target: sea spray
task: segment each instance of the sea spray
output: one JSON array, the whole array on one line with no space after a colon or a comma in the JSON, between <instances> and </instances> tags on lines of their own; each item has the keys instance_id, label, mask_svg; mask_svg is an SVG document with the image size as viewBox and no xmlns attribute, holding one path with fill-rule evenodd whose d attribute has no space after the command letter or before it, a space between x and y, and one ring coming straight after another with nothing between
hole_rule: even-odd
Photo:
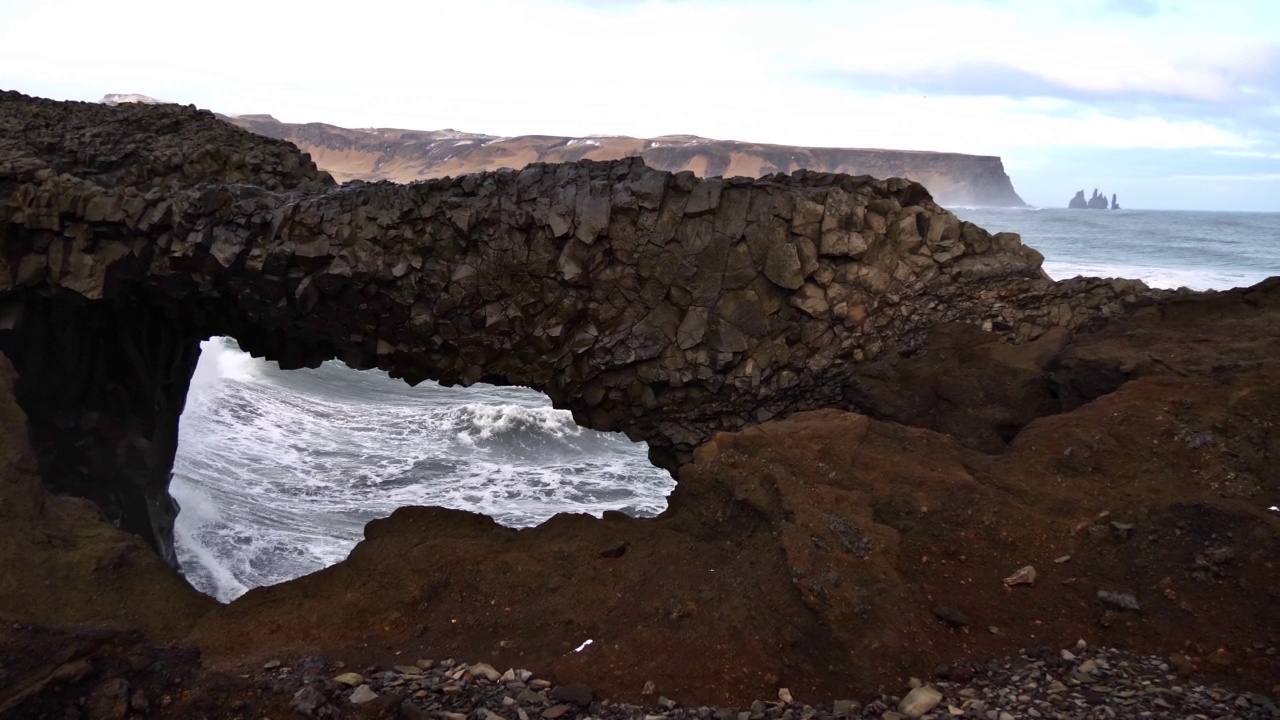
<instances>
[{"instance_id":1,"label":"sea spray","mask_svg":"<svg viewBox=\"0 0 1280 720\"><path fill-rule=\"evenodd\" d=\"M237 349L234 341L216 337L204 343L181 424L172 491L182 507L175 530L179 559L189 580L201 590L225 602L253 587L284 581L339 562L362 537L364 523L407 505L435 505L484 513L513 528L534 525L561 511L599 514L610 508L645 517L662 511L673 480L647 461L647 448L616 434L594 432L575 425L569 412L552 408L546 397L527 389L486 386L443 388L428 383L413 389L376 371L357 372L332 361L315 370L282 371Z\"/></svg>"}]
</instances>

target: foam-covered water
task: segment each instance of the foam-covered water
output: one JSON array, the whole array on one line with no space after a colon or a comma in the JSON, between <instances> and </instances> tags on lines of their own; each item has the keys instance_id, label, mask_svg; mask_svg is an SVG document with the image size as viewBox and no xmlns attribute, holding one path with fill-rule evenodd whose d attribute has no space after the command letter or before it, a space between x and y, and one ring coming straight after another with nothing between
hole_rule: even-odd
<instances>
[{"instance_id":1,"label":"foam-covered water","mask_svg":"<svg viewBox=\"0 0 1280 720\"><path fill-rule=\"evenodd\" d=\"M661 512L674 481L647 461L647 446L576 426L567 411L553 409L545 396L526 389L485 386L446 389L429 383L412 388L377 371L357 372L332 361L315 370L285 371L240 351L234 341L217 337L204 343L181 424L179 446L171 490L181 507L176 527L177 551L185 573L204 592L227 601L255 586L275 583L320 569L343 559L362 536L363 524L405 505L434 505L481 512L508 526L532 526L559 512L601 513L608 508L643 517Z\"/></svg>"},{"instance_id":2,"label":"foam-covered water","mask_svg":"<svg viewBox=\"0 0 1280 720\"><path fill-rule=\"evenodd\" d=\"M1027 208L954 208L955 214L992 232L1009 231L1021 233L1023 242L1045 254L1045 269L1054 279L1067 279L1076 275L1141 279L1153 287L1221 290L1251 285L1271 276L1280 275L1280 213L1120 210L1082 210Z\"/></svg>"},{"instance_id":3,"label":"foam-covered water","mask_svg":"<svg viewBox=\"0 0 1280 720\"><path fill-rule=\"evenodd\" d=\"M316 370L284 371L239 351L233 341L216 338L205 343L182 420L172 491L182 508L176 527L178 556L187 575L199 589L226 601L251 588L300 576L342 560L361 537L364 523L404 505L438 505L484 513L509 526L532 526L558 512L601 513L610 508L642 516L660 513L674 481L648 463L645 446L575 426L568 412L551 409L548 399L530 390L484 386L448 389L426 383L413 389L376 371L358 372L332 362ZM1015 231L1046 256L1045 268L1055 279L1083 275L1139 278L1154 286L1220 289L1248 285L1280 272L1280 214L959 208L957 214L992 231Z\"/></svg>"}]
</instances>

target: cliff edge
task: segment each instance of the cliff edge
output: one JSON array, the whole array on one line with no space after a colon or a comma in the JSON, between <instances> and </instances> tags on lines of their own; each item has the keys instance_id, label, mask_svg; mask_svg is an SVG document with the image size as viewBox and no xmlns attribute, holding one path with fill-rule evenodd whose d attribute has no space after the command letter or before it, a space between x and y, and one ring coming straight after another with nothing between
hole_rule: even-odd
<instances>
[{"instance_id":1,"label":"cliff edge","mask_svg":"<svg viewBox=\"0 0 1280 720\"><path fill-rule=\"evenodd\" d=\"M355 180L404 182L509 168L519 169L536 162L553 163L641 157L650 168L674 172L689 170L701 177L736 176L756 177L805 169L820 172L905 178L925 185L941 205L1024 207L999 157L936 152L869 149L802 147L710 139L686 134L646 139L617 136L568 137L535 135L500 137L447 130L425 131L383 128L351 129L320 123L284 123L268 115L243 115L223 118L260 135L293 142L341 182Z\"/></svg>"}]
</instances>

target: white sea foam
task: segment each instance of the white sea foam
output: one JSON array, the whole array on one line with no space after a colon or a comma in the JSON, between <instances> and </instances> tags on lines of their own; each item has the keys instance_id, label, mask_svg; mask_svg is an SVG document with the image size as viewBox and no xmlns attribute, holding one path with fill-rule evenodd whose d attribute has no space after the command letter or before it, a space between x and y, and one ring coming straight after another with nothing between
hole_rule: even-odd
<instances>
[{"instance_id":1,"label":"white sea foam","mask_svg":"<svg viewBox=\"0 0 1280 720\"><path fill-rule=\"evenodd\" d=\"M1079 276L1092 277L1137 279L1154 288L1172 289L1185 288L1193 290L1222 290L1252 285L1262 279L1255 273L1244 271L1216 270L1201 270L1178 268L1169 268L1111 263L1081 263L1045 261L1044 269L1054 279L1061 280Z\"/></svg>"},{"instance_id":2,"label":"white sea foam","mask_svg":"<svg viewBox=\"0 0 1280 720\"><path fill-rule=\"evenodd\" d=\"M600 513L610 508L647 516L663 511L672 480L647 462L645 446L575 426L569 412L551 408L546 398L529 390L485 386L449 389L426 385L411 389L379 372L356 372L332 362L315 371L283 372L234 348L227 340L206 342L182 423L172 491L182 505L176 532L180 560L195 585L225 602L251 587L282 581L338 562L361 538L364 523L406 505L435 505L484 513L515 528L536 524L559 512Z\"/></svg>"}]
</instances>

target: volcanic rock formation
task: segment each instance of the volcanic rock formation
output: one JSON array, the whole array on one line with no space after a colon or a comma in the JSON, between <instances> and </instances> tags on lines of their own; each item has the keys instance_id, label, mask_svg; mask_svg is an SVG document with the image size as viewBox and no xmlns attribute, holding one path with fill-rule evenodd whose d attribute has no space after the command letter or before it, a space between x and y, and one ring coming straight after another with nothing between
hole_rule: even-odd
<instances>
[{"instance_id":1,"label":"volcanic rock formation","mask_svg":"<svg viewBox=\"0 0 1280 720\"><path fill-rule=\"evenodd\" d=\"M871 689L946 662L1100 634L1120 646L1213 659L1209 667L1253 685L1276 676L1280 517L1265 508L1278 494L1280 281L1222 294L1166 293L1129 280L1048 280L1035 250L957 219L911 181L814 173L722 179L651 170L640 159L545 165L402 185L354 183L340 188L290 145L250 134L191 107L60 103L0 94L0 510L0 615L45 625L102 621L143 628L153 641L194 643L208 667L236 672L274 656L322 655L357 662L446 654L522 665L634 700L646 678L686 702L737 701L774 691L781 680L799 694ZM202 338L217 334L292 368L338 358L355 368L379 367L410 381L517 383L543 391L584 425L644 439L680 480L667 512L655 520L562 516L518 532L471 513L411 507L366 527L366 540L340 565L212 609L130 533L170 556L174 505L166 492L183 402ZM59 686L59 662L20 667L37 685L0 690L0 709ZM1035 585L1007 588L1000 580L1030 563L1039 571Z\"/></svg>"},{"instance_id":2,"label":"volcanic rock formation","mask_svg":"<svg viewBox=\"0 0 1280 720\"><path fill-rule=\"evenodd\" d=\"M1105 195L1101 193L1095 188L1091 197L1086 200L1083 190L1079 190L1075 196L1069 202L1068 209L1108 209L1108 203ZM1116 199L1116 195L1112 194L1110 209L1120 209Z\"/></svg>"},{"instance_id":3,"label":"volcanic rock formation","mask_svg":"<svg viewBox=\"0 0 1280 720\"><path fill-rule=\"evenodd\" d=\"M413 185L361 184L337 187L282 142L260 140L192 108L54 104L9 94L2 100L7 144L0 163L0 220L6 228L0 297L8 317L3 346L16 363L38 450L52 487L94 499L122 524L168 552L174 508L166 490L182 402L200 338L230 334L247 350L294 369L337 357L355 368L378 367L411 381L513 383L540 389L584 425L647 440L665 465L680 459L716 432L810 408L839 405L849 369L888 352L913 352L938 322L966 321L1030 341L1051 327L1079 328L1154 298L1141 283L1085 281L1054 285L1039 269L1042 258L1011 233L992 235L936 206L924 188L911 182L802 172L759 179L706 179L648 169L640 159L565 164L433 180Z\"/></svg>"}]
</instances>

